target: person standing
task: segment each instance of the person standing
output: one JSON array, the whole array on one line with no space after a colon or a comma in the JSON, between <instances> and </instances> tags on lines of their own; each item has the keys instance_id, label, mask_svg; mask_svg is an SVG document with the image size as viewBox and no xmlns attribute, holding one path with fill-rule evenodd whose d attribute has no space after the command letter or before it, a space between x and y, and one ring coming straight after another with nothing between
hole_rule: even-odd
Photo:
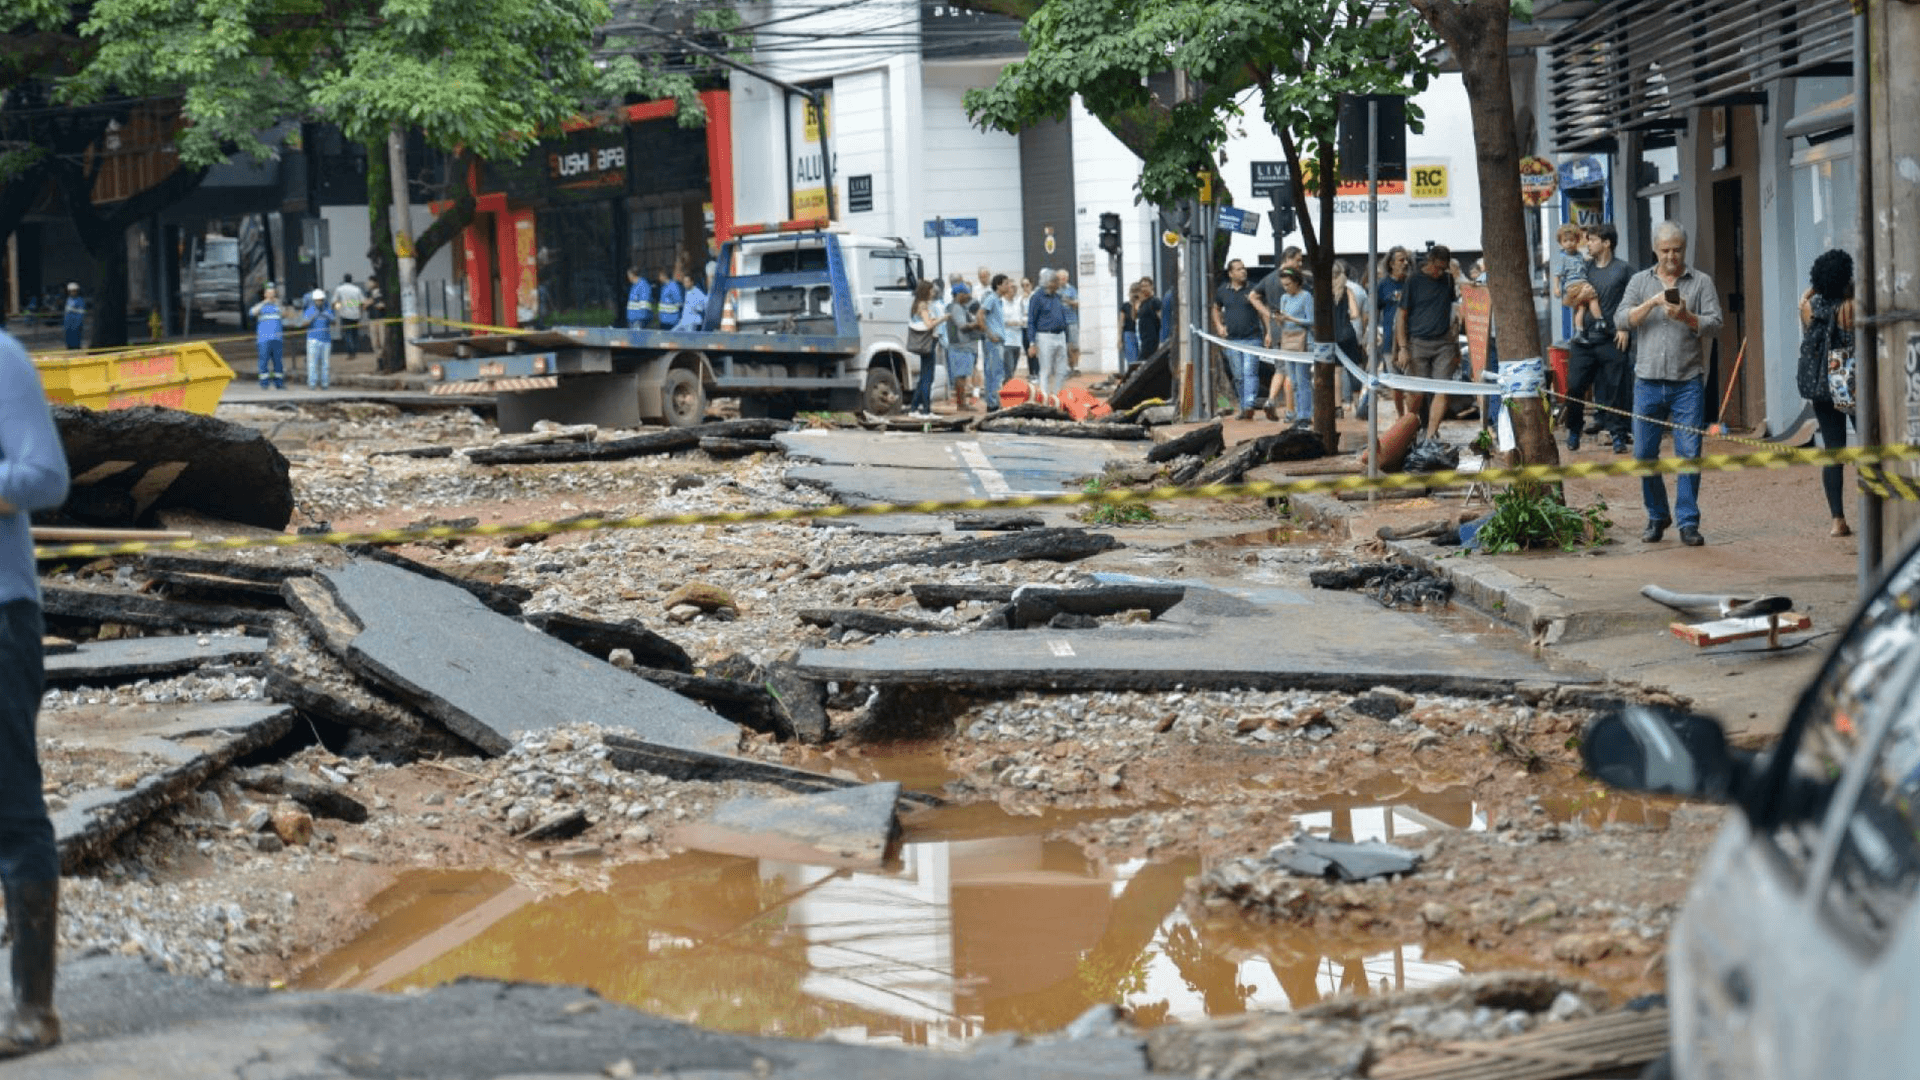
<instances>
[{"instance_id":1,"label":"person standing","mask_svg":"<svg viewBox=\"0 0 1920 1080\"><path fill-rule=\"evenodd\" d=\"M1080 304L1078 290L1070 283L1071 277L1067 270L1061 269L1056 272L1057 291L1065 307L1068 319L1066 335L1067 349L1067 372L1069 377L1078 374L1080 358Z\"/></svg>"},{"instance_id":2,"label":"person standing","mask_svg":"<svg viewBox=\"0 0 1920 1080\"><path fill-rule=\"evenodd\" d=\"M1247 270L1242 260L1233 259L1226 265L1227 281L1216 288L1213 298L1212 315L1216 335L1238 345L1259 346L1265 338L1271 318L1267 307L1249 284ZM1238 349L1228 348L1229 365L1239 382L1240 420L1252 419L1254 405L1258 392L1259 359L1254 354ZM1278 419L1275 403L1270 397L1265 407L1268 419Z\"/></svg>"},{"instance_id":3,"label":"person standing","mask_svg":"<svg viewBox=\"0 0 1920 1080\"><path fill-rule=\"evenodd\" d=\"M1121 335L1121 355L1120 374L1122 379L1139 360L1140 346L1137 328L1137 309L1140 291L1137 283L1123 295L1119 308Z\"/></svg>"},{"instance_id":4,"label":"person standing","mask_svg":"<svg viewBox=\"0 0 1920 1080\"><path fill-rule=\"evenodd\" d=\"M1635 374L1632 428L1635 460L1650 461L1658 457L1665 421L1671 422L1674 453L1683 458L1699 457L1704 409L1705 362L1702 342L1722 326L1722 313L1712 279L1687 265L1687 232L1677 222L1663 221L1651 232L1656 265L1631 277L1616 314L1635 335ZM1649 544L1660 540L1669 524L1677 520L1681 541L1688 546L1702 546L1698 500L1699 472L1678 474L1675 503L1670 512L1665 480L1658 475L1642 477L1642 494L1648 520L1641 539Z\"/></svg>"},{"instance_id":5,"label":"person standing","mask_svg":"<svg viewBox=\"0 0 1920 1080\"><path fill-rule=\"evenodd\" d=\"M1136 312L1136 329L1139 337L1141 357L1150 356L1159 346L1162 328L1162 305L1151 278L1143 277L1139 284L1141 296Z\"/></svg>"},{"instance_id":6,"label":"person standing","mask_svg":"<svg viewBox=\"0 0 1920 1080\"><path fill-rule=\"evenodd\" d=\"M61 1041L61 1026L54 1002L60 876L54 832L43 797L43 777L37 753L37 714L44 689L43 618L28 514L58 507L65 501L69 483L67 464L38 373L22 346L11 335L0 331L0 881L12 943L11 968L14 1008L0 1032L0 1058L15 1057L52 1047Z\"/></svg>"},{"instance_id":7,"label":"person standing","mask_svg":"<svg viewBox=\"0 0 1920 1080\"><path fill-rule=\"evenodd\" d=\"M259 385L261 389L285 389L283 349L283 312L277 301L277 289L270 284L264 287L262 300L252 307L249 314L255 321Z\"/></svg>"},{"instance_id":8,"label":"person standing","mask_svg":"<svg viewBox=\"0 0 1920 1080\"><path fill-rule=\"evenodd\" d=\"M1027 354L1031 341L1027 318L1027 312L1034 295L1032 280L1023 277L1015 291L1011 293L1006 315L1009 337L1006 378L1013 378L1019 367L1019 359ZM1038 372L1037 361L1030 359L1028 363L1030 381Z\"/></svg>"},{"instance_id":9,"label":"person standing","mask_svg":"<svg viewBox=\"0 0 1920 1080\"><path fill-rule=\"evenodd\" d=\"M683 270L679 278L682 291L681 309L678 319L670 328L677 332L700 331L704 329L705 310L708 298L704 288Z\"/></svg>"},{"instance_id":10,"label":"person standing","mask_svg":"<svg viewBox=\"0 0 1920 1080\"><path fill-rule=\"evenodd\" d=\"M676 267L674 275L668 276L665 271L658 272L658 299L655 310L658 328L665 329L676 327L680 320L685 296L684 289L679 280L682 275Z\"/></svg>"},{"instance_id":11,"label":"person standing","mask_svg":"<svg viewBox=\"0 0 1920 1080\"><path fill-rule=\"evenodd\" d=\"M1410 252L1404 247L1394 246L1383 258L1377 270L1374 303L1376 314L1373 345L1384 371L1397 371L1396 325L1398 312L1412 263ZM1403 391L1396 389L1391 391L1396 410L1405 414L1405 396ZM1372 401L1370 388L1359 414L1364 419Z\"/></svg>"},{"instance_id":12,"label":"person standing","mask_svg":"<svg viewBox=\"0 0 1920 1080\"><path fill-rule=\"evenodd\" d=\"M69 350L77 350L83 347L83 334L87 305L77 282L69 282L66 287L67 295L63 312L64 347Z\"/></svg>"},{"instance_id":13,"label":"person standing","mask_svg":"<svg viewBox=\"0 0 1920 1080\"><path fill-rule=\"evenodd\" d=\"M951 285L951 295L947 308L947 366L951 396L956 409L969 411L972 407L972 379L979 353L976 323L970 288L964 278L956 275Z\"/></svg>"},{"instance_id":14,"label":"person standing","mask_svg":"<svg viewBox=\"0 0 1920 1080\"><path fill-rule=\"evenodd\" d=\"M1810 286L1803 294L1798 305L1803 334L1797 369L1797 389L1813 408L1823 449L1834 450L1846 447L1849 413L1835 404L1828 376L1830 356L1838 350L1850 355L1854 346L1853 260L1847 252L1835 249L1819 255L1810 269ZM1831 520L1830 535L1837 538L1852 535L1844 514L1843 497L1844 465L1830 464L1822 468L1822 482Z\"/></svg>"},{"instance_id":15,"label":"person standing","mask_svg":"<svg viewBox=\"0 0 1920 1080\"><path fill-rule=\"evenodd\" d=\"M1273 309L1265 339L1267 347L1277 346L1284 351L1309 352L1315 345L1312 331L1313 297L1304 287L1302 271L1284 266L1278 273L1283 291L1279 305ZM1272 402L1282 399L1287 383L1291 382L1291 408L1289 420L1312 420L1312 362L1289 360L1284 362L1288 373L1283 377L1278 362L1268 395L1270 417L1274 410Z\"/></svg>"},{"instance_id":16,"label":"person standing","mask_svg":"<svg viewBox=\"0 0 1920 1080\"><path fill-rule=\"evenodd\" d=\"M330 360L332 330L337 317L330 305L325 290L315 288L301 317L306 326L307 383L310 388L327 389L330 385Z\"/></svg>"},{"instance_id":17,"label":"person standing","mask_svg":"<svg viewBox=\"0 0 1920 1080\"><path fill-rule=\"evenodd\" d=\"M1029 347L1029 356L1038 362L1040 385L1037 403L1058 402L1058 394L1069 376L1068 309L1060 291L1063 272L1042 271L1040 291L1034 294L1028 310L1028 326L1034 342Z\"/></svg>"},{"instance_id":18,"label":"person standing","mask_svg":"<svg viewBox=\"0 0 1920 1080\"><path fill-rule=\"evenodd\" d=\"M934 280L921 280L916 287L913 306L910 313L908 347L917 357L916 386L909 404L908 416L916 418L930 418L932 414L932 394L935 371L936 340L947 315L933 310L939 285Z\"/></svg>"},{"instance_id":19,"label":"person standing","mask_svg":"<svg viewBox=\"0 0 1920 1080\"><path fill-rule=\"evenodd\" d=\"M1624 454L1628 451L1631 400L1629 375L1625 351L1630 337L1624 328L1616 325L1614 316L1634 272L1614 255L1618 232L1611 222L1601 222L1585 231L1587 258L1580 271L1565 270L1573 283L1562 297L1575 302L1587 301L1586 291L1591 290L1598 315L1569 346L1567 398L1564 417L1568 429L1567 446L1570 451L1580 450L1586 396L1591 393L1596 403L1609 408L1597 410L1600 427L1611 434L1613 453Z\"/></svg>"},{"instance_id":20,"label":"person standing","mask_svg":"<svg viewBox=\"0 0 1920 1080\"><path fill-rule=\"evenodd\" d=\"M628 268L627 273L630 289L625 308L625 322L629 329L644 329L651 325L654 311L652 289L636 263Z\"/></svg>"},{"instance_id":21,"label":"person standing","mask_svg":"<svg viewBox=\"0 0 1920 1080\"><path fill-rule=\"evenodd\" d=\"M1364 319L1364 291L1358 284L1351 281L1346 262L1337 259L1332 266L1334 344L1350 363L1358 367L1364 366L1364 357L1358 334L1358 326ZM1342 397L1352 398L1359 393L1359 383L1351 373L1343 368L1336 378L1336 385L1347 387Z\"/></svg>"},{"instance_id":22,"label":"person standing","mask_svg":"<svg viewBox=\"0 0 1920 1080\"><path fill-rule=\"evenodd\" d=\"M991 413L1001 408L1001 386L1008 368L1006 354L1008 335L1005 316L1012 285L1005 274L991 276L978 307L979 325L982 337L980 371L984 386L984 408Z\"/></svg>"},{"instance_id":23,"label":"person standing","mask_svg":"<svg viewBox=\"0 0 1920 1080\"><path fill-rule=\"evenodd\" d=\"M365 294L353 281L351 274L343 274L342 283L334 290L333 300L334 310L338 313L340 338L345 346L347 359L357 357L359 331L364 314Z\"/></svg>"},{"instance_id":24,"label":"person standing","mask_svg":"<svg viewBox=\"0 0 1920 1080\"><path fill-rule=\"evenodd\" d=\"M384 294L377 277L368 277L365 293L366 326L371 350L377 357L384 353L387 327L385 320L386 307Z\"/></svg>"},{"instance_id":25,"label":"person standing","mask_svg":"<svg viewBox=\"0 0 1920 1080\"><path fill-rule=\"evenodd\" d=\"M1395 333L1397 364L1403 372L1414 377L1444 380L1452 379L1459 364L1458 329L1455 313L1457 295L1450 250L1438 244L1429 250L1417 274L1409 275L1396 316ZM1412 408L1426 411L1428 437L1437 439L1446 410L1447 394L1413 394Z\"/></svg>"}]
</instances>

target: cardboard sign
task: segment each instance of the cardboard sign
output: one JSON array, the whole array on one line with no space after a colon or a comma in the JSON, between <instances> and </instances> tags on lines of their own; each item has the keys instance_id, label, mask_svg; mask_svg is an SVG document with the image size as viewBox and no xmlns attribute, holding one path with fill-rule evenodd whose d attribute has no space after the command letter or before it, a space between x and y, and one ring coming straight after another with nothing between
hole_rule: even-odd
<instances>
[{"instance_id":1,"label":"cardboard sign","mask_svg":"<svg viewBox=\"0 0 1920 1080\"><path fill-rule=\"evenodd\" d=\"M1468 340L1469 359L1473 377L1477 381L1487 365L1489 344L1491 337L1492 310L1490 289L1483 285L1470 284L1461 286L1460 308Z\"/></svg>"}]
</instances>

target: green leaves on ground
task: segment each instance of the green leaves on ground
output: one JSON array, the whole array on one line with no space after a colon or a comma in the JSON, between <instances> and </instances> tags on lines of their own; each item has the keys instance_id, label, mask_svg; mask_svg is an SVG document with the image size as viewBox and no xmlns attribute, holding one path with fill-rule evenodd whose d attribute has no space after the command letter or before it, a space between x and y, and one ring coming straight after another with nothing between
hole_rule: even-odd
<instances>
[{"instance_id":1,"label":"green leaves on ground","mask_svg":"<svg viewBox=\"0 0 1920 1080\"><path fill-rule=\"evenodd\" d=\"M1504 554L1526 549L1553 547L1569 552L1603 543L1612 522L1606 515L1607 505L1599 499L1585 508L1570 507L1559 499L1550 485L1514 485L1494 497L1494 514L1476 535L1480 545L1487 554Z\"/></svg>"}]
</instances>

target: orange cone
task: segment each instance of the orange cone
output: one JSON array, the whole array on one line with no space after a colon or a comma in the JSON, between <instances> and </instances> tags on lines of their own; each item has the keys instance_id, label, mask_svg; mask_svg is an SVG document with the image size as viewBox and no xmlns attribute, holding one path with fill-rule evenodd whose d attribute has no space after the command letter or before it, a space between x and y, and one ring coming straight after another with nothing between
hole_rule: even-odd
<instances>
[{"instance_id":1,"label":"orange cone","mask_svg":"<svg viewBox=\"0 0 1920 1080\"><path fill-rule=\"evenodd\" d=\"M737 332L736 310L737 290L730 290L726 296L719 328L720 332Z\"/></svg>"}]
</instances>

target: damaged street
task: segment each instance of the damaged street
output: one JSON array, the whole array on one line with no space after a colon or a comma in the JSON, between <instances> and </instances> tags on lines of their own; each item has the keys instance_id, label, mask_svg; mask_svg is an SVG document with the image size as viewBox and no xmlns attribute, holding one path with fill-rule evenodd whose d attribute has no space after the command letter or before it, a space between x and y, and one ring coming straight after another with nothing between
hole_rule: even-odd
<instances>
[{"instance_id":1,"label":"damaged street","mask_svg":"<svg viewBox=\"0 0 1920 1080\"><path fill-rule=\"evenodd\" d=\"M1103 525L1075 507L943 516L806 517L913 485L921 498L1049 492L1146 467L1154 439L1073 439L986 430L890 432L754 421L755 447L577 427L503 438L475 411L346 401L271 408L228 404L209 425L268 464L281 457L290 529L351 531L724 512L800 511L794 521L457 537L395 546L169 551L44 564L50 683L40 718L47 791L67 880L60 943L76 985L69 1030L89 1022L87 987L130 976L309 991L424 990L464 975L582 986L610 1001L724 1033L956 1050L1027 1076L1082 1036L1074 1074L1204 1073L1250 1051L1336 1076L1413 1046L1519 1036L1611 1012L1661 988L1664 936L1721 811L1616 795L1580 771L1577 736L1598 708L1669 696L1530 646L1524 635L1445 600L1411 608L1311 581L1379 554L1283 502L1164 502L1147 521ZM92 524L136 523L209 537L273 526L222 519L210 492L162 485L147 514L77 485ZM1356 992L1394 1005L1362 1017L1340 1003Z\"/></svg>"}]
</instances>

